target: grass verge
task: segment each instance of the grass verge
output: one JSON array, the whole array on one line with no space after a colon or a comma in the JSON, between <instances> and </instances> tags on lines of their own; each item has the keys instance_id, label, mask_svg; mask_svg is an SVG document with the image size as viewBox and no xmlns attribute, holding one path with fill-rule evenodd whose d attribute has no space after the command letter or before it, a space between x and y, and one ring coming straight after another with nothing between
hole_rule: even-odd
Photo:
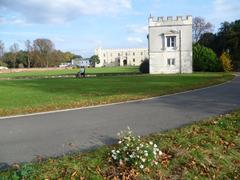
<instances>
[{"instance_id":1,"label":"grass verge","mask_svg":"<svg viewBox=\"0 0 240 180\"><path fill-rule=\"evenodd\" d=\"M107 178L111 179L115 178L149 179L231 179L239 179L240 177L240 118L240 111L239 111L206 120L178 129L171 130L167 132L153 134L141 139L144 141L152 141L158 145L164 153L159 165L156 167L143 172L129 168L124 168L120 169L112 164L108 161L109 153L112 147L108 146L103 147L88 153L83 153L71 155L67 155L63 157L55 159L49 159L45 161L36 163L29 163L15 166L6 171L0 172L0 179L59 179L102 179Z\"/></svg>"},{"instance_id":2,"label":"grass verge","mask_svg":"<svg viewBox=\"0 0 240 180\"><path fill-rule=\"evenodd\" d=\"M31 78L38 78L52 76L56 76L75 75L78 71L79 73L79 68L75 68L77 69L64 69L48 70L36 71L23 72L7 73L0 73L0 79L4 79L8 78L12 79ZM113 74L135 74L139 73L139 67L137 66L128 66L124 67L112 67L92 68L86 68L86 74L89 75L101 75L106 74L104 75Z\"/></svg>"},{"instance_id":3,"label":"grass verge","mask_svg":"<svg viewBox=\"0 0 240 180\"><path fill-rule=\"evenodd\" d=\"M103 104L132 100L157 96L179 92L204 87L216 84L222 83L233 78L233 75L226 73L193 73L195 74L171 75L142 75L120 76L114 76L80 79L72 78L50 79L13 80L0 80L0 116L23 114L70 108L73 108Z\"/></svg>"}]
</instances>

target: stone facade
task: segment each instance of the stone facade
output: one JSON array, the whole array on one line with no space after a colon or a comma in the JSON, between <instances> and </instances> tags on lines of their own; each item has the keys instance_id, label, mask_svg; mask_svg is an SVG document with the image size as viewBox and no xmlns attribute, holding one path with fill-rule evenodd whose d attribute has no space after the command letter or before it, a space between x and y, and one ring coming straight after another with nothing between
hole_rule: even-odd
<instances>
[{"instance_id":1,"label":"stone facade","mask_svg":"<svg viewBox=\"0 0 240 180\"><path fill-rule=\"evenodd\" d=\"M167 17L166 19L162 17L154 18L156 17L149 17L149 33L148 37L149 45L150 70L150 74L160 74L183 73L192 73L192 16L181 17L183 16L178 16L174 18L172 17Z\"/></svg>"},{"instance_id":2,"label":"stone facade","mask_svg":"<svg viewBox=\"0 0 240 180\"><path fill-rule=\"evenodd\" d=\"M96 49L95 50L95 55L98 55L100 60L100 63L95 65L97 66L95 67L112 66L139 66L144 60L144 59L148 58L148 49L146 48L137 48L119 49L106 49L98 48Z\"/></svg>"}]
</instances>

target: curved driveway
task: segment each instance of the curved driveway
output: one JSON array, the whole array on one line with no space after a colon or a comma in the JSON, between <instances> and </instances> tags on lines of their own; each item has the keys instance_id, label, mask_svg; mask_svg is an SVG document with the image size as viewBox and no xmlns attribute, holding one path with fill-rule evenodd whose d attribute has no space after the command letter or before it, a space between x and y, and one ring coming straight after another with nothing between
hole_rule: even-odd
<instances>
[{"instance_id":1,"label":"curved driveway","mask_svg":"<svg viewBox=\"0 0 240 180\"><path fill-rule=\"evenodd\" d=\"M174 95L159 97L143 101L138 101L114 105L61 112L6 119L0 119L0 164L7 163L30 161L37 156L56 156L78 148L81 150L89 149L98 146L115 142L116 133L130 126L137 135L145 135L153 132L157 132L182 126L202 119L211 116L222 114L240 107L240 77L236 77L233 81L217 86Z\"/></svg>"}]
</instances>

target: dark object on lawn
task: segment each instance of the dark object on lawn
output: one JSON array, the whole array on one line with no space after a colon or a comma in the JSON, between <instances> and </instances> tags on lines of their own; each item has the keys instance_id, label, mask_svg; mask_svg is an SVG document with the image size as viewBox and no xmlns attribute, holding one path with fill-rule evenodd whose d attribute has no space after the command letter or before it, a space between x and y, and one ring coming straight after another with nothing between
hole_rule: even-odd
<instances>
[{"instance_id":1,"label":"dark object on lawn","mask_svg":"<svg viewBox=\"0 0 240 180\"><path fill-rule=\"evenodd\" d=\"M85 68L86 67L82 66L81 65L80 70L76 75L76 78L85 77Z\"/></svg>"},{"instance_id":2,"label":"dark object on lawn","mask_svg":"<svg viewBox=\"0 0 240 180\"><path fill-rule=\"evenodd\" d=\"M139 69L141 73L149 73L149 59L145 59L141 64L139 68Z\"/></svg>"}]
</instances>

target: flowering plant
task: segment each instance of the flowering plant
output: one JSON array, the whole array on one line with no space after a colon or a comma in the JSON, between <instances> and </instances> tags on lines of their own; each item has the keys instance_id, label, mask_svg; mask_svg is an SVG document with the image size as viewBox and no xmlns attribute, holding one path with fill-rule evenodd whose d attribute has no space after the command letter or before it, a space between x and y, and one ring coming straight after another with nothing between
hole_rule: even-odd
<instances>
[{"instance_id":1,"label":"flowering plant","mask_svg":"<svg viewBox=\"0 0 240 180\"><path fill-rule=\"evenodd\" d=\"M141 170L145 170L144 169L158 164L158 160L162 153L159 149L157 145L150 141L151 142L143 142L140 138L140 136L136 137L132 134L132 132L129 127L128 127L127 131L123 131L119 133L118 132L119 139L118 143L118 147L113 149L111 152L111 157L113 161L114 162L121 166L125 165L126 166L140 168Z\"/></svg>"}]
</instances>

